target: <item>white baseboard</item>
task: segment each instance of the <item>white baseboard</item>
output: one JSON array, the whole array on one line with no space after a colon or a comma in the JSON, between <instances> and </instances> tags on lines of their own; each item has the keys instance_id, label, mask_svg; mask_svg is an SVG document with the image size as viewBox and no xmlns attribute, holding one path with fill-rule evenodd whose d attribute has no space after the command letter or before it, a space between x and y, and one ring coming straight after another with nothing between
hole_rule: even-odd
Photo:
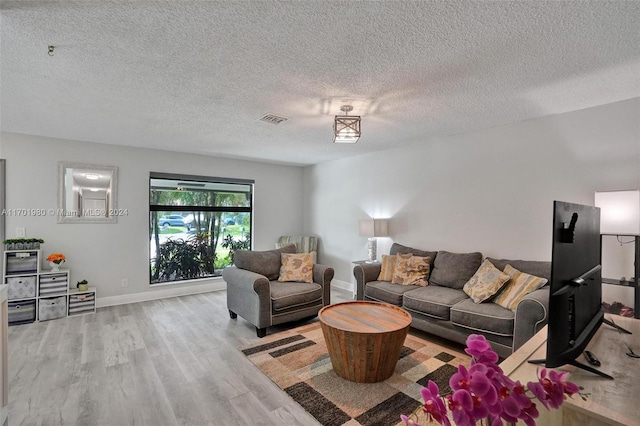
<instances>
[{"instance_id":1,"label":"white baseboard","mask_svg":"<svg viewBox=\"0 0 640 426\"><path fill-rule=\"evenodd\" d=\"M163 286L162 288L154 289L153 288L146 292L97 298L96 303L97 308L147 301L186 295L202 293L213 291L226 290L226 283L222 279L211 282L197 285L185 286L176 285L172 286Z\"/></svg>"},{"instance_id":2,"label":"white baseboard","mask_svg":"<svg viewBox=\"0 0 640 426\"><path fill-rule=\"evenodd\" d=\"M185 286L176 285L172 286L163 286L157 289L152 288L147 292L129 294L96 298L96 308L134 303L160 299L222 290L226 290L226 283L222 280L215 280L217 281L197 285ZM333 279L330 286L343 290L348 291L353 293L353 284L350 282Z\"/></svg>"},{"instance_id":3,"label":"white baseboard","mask_svg":"<svg viewBox=\"0 0 640 426\"><path fill-rule=\"evenodd\" d=\"M331 282L331 286L339 289L351 292L355 291L354 290L353 283L345 281L333 279Z\"/></svg>"}]
</instances>

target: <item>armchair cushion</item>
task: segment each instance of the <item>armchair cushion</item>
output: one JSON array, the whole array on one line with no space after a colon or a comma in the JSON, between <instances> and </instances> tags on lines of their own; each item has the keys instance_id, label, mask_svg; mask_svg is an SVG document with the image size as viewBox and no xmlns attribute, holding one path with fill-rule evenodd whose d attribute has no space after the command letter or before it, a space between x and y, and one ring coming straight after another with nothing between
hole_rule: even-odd
<instances>
[{"instance_id":1,"label":"armchair cushion","mask_svg":"<svg viewBox=\"0 0 640 426\"><path fill-rule=\"evenodd\" d=\"M234 253L234 262L236 267L254 272L264 276L270 281L277 280L280 274L281 258L281 253L296 253L296 246L292 244L277 249L265 251L259 251L239 250Z\"/></svg>"},{"instance_id":2,"label":"armchair cushion","mask_svg":"<svg viewBox=\"0 0 640 426\"><path fill-rule=\"evenodd\" d=\"M271 282L271 295L272 307L274 314L280 313L285 310L299 309L306 305L322 303L323 293L323 288L319 283L285 282Z\"/></svg>"}]
</instances>

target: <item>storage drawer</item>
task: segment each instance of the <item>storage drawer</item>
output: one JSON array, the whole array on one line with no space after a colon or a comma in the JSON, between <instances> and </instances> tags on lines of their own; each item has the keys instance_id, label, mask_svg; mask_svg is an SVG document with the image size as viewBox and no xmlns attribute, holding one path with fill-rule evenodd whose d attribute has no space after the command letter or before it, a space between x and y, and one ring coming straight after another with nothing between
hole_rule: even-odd
<instances>
[{"instance_id":1,"label":"storage drawer","mask_svg":"<svg viewBox=\"0 0 640 426\"><path fill-rule=\"evenodd\" d=\"M62 297L44 298L39 298L38 315L38 321L44 321L64 317L66 316L66 296L60 296Z\"/></svg>"},{"instance_id":2,"label":"storage drawer","mask_svg":"<svg viewBox=\"0 0 640 426\"><path fill-rule=\"evenodd\" d=\"M36 317L35 300L29 300L31 301L8 302L8 320L9 324L17 324L30 323L35 321Z\"/></svg>"},{"instance_id":3,"label":"storage drawer","mask_svg":"<svg viewBox=\"0 0 640 426\"><path fill-rule=\"evenodd\" d=\"M79 314L90 313L95 312L95 293L84 293L80 294L69 295L69 315L74 315Z\"/></svg>"},{"instance_id":4,"label":"storage drawer","mask_svg":"<svg viewBox=\"0 0 640 426\"><path fill-rule=\"evenodd\" d=\"M39 296L53 296L59 294L66 294L68 285L68 273L60 273L58 274L52 274L40 275L39 282Z\"/></svg>"},{"instance_id":5,"label":"storage drawer","mask_svg":"<svg viewBox=\"0 0 640 426\"><path fill-rule=\"evenodd\" d=\"M33 298L36 296L36 275L32 276L8 277L6 279L8 286L8 300L16 299L20 299Z\"/></svg>"},{"instance_id":6,"label":"storage drawer","mask_svg":"<svg viewBox=\"0 0 640 426\"><path fill-rule=\"evenodd\" d=\"M7 253L6 275L37 273L37 258L38 260L37 251L28 252Z\"/></svg>"}]
</instances>

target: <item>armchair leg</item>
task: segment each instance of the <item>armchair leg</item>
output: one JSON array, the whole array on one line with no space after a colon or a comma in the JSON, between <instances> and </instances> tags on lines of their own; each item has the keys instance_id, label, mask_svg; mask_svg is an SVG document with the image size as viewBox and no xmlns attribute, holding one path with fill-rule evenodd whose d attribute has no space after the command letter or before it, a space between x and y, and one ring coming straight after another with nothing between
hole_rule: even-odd
<instances>
[{"instance_id":1,"label":"armchair leg","mask_svg":"<svg viewBox=\"0 0 640 426\"><path fill-rule=\"evenodd\" d=\"M266 327L264 328L260 328L256 327L257 337L262 338L266 336L266 331L267 331Z\"/></svg>"},{"instance_id":2,"label":"armchair leg","mask_svg":"<svg viewBox=\"0 0 640 426\"><path fill-rule=\"evenodd\" d=\"M237 318L237 314L234 312L230 310L229 309L229 314L231 319L235 319Z\"/></svg>"}]
</instances>

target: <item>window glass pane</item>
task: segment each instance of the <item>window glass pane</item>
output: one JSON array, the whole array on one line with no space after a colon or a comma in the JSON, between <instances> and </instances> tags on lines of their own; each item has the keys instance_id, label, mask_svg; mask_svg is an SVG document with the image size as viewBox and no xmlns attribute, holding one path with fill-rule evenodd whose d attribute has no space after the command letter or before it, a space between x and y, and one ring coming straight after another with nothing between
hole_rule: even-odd
<instances>
[{"instance_id":1,"label":"window glass pane","mask_svg":"<svg viewBox=\"0 0 640 426\"><path fill-rule=\"evenodd\" d=\"M231 265L234 251L241 249L251 249L252 185L245 183L234 184L227 181L218 183L214 182L179 179L170 179L150 178L150 282L154 284L214 277L221 275L222 269ZM175 184L189 182L190 188L179 189Z\"/></svg>"},{"instance_id":2,"label":"window glass pane","mask_svg":"<svg viewBox=\"0 0 640 426\"><path fill-rule=\"evenodd\" d=\"M198 182L183 180L175 180L157 179L151 178L151 204L166 206L206 206L229 207L249 207L251 203L251 185L208 182Z\"/></svg>"}]
</instances>

